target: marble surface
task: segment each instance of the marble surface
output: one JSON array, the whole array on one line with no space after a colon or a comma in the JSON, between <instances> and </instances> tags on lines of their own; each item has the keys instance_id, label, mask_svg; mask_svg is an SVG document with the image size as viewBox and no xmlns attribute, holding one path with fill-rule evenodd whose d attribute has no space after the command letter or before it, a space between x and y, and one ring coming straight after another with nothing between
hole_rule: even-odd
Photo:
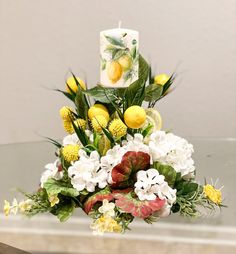
<instances>
[{"instance_id":1,"label":"marble surface","mask_svg":"<svg viewBox=\"0 0 236 254\"><path fill-rule=\"evenodd\" d=\"M236 175L236 140L208 139L192 139L195 149L194 157L196 162L198 181L203 181L205 175L208 180L212 176L214 180L219 176L219 186L225 184L224 190L225 202L229 207L212 218L203 218L196 220L189 220L176 216L172 216L151 226L137 220L131 227L132 230L125 235L107 235L102 238L94 237L89 229L89 218L85 217L82 213L77 212L73 218L66 223L60 224L53 216L40 216L30 220L19 217L10 217L6 219L3 215L0 215L0 241L27 251L47 253L91 253L95 254L118 253L141 253L145 250L146 253L165 253L222 253L227 250L227 254L236 253L236 208L234 190ZM0 174L0 201L2 205L4 198L9 199L15 197L15 192L11 191L13 186L17 186L28 191L32 190L37 187L39 178L45 164L53 160L54 147L48 143L42 142L30 143L0 146L0 159L1 163Z\"/></svg>"}]
</instances>

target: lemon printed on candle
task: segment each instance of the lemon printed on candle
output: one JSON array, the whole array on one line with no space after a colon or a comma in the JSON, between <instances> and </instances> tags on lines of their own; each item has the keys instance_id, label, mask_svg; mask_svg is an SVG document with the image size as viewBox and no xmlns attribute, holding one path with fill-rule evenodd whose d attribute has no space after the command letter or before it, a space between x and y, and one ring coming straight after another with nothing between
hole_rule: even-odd
<instances>
[{"instance_id":1,"label":"lemon printed on candle","mask_svg":"<svg viewBox=\"0 0 236 254\"><path fill-rule=\"evenodd\" d=\"M112 83L116 83L121 78L123 71L122 72L122 67L119 62L115 61L113 61L108 65L107 69L107 73L108 77L111 81Z\"/></svg>"},{"instance_id":2,"label":"lemon printed on candle","mask_svg":"<svg viewBox=\"0 0 236 254\"><path fill-rule=\"evenodd\" d=\"M124 72L129 70L132 66L132 59L130 55L124 55L120 57L118 61L122 68Z\"/></svg>"},{"instance_id":3,"label":"lemon printed on candle","mask_svg":"<svg viewBox=\"0 0 236 254\"><path fill-rule=\"evenodd\" d=\"M128 86L138 78L138 47L136 39L130 39L130 34L126 32L118 34L115 35L111 34L104 34L104 47L101 53L101 68L102 76L101 83L108 86L117 85L118 87L123 86Z\"/></svg>"}]
</instances>

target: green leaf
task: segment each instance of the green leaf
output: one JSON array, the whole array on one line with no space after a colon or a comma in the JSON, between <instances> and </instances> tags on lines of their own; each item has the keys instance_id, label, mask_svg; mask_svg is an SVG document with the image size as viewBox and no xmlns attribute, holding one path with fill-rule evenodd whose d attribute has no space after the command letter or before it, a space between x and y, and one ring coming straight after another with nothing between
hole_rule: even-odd
<instances>
[{"instance_id":1,"label":"green leaf","mask_svg":"<svg viewBox=\"0 0 236 254\"><path fill-rule=\"evenodd\" d=\"M155 84L151 84L146 87L145 94L145 99L143 100L150 102L158 100L162 95L163 93L163 86L162 86Z\"/></svg>"},{"instance_id":2,"label":"green leaf","mask_svg":"<svg viewBox=\"0 0 236 254\"><path fill-rule=\"evenodd\" d=\"M76 109L79 117L85 119L87 119L87 114L89 106L88 102L84 94L83 93L84 90L81 87L79 82L73 73L72 74L76 83L78 87L78 89L76 93L75 100Z\"/></svg>"},{"instance_id":3,"label":"green leaf","mask_svg":"<svg viewBox=\"0 0 236 254\"><path fill-rule=\"evenodd\" d=\"M145 93L145 85L148 78L149 70L149 66L145 60L140 54L139 57L139 78L129 86L126 90L125 95L126 109L131 106L134 105L141 105L144 99Z\"/></svg>"},{"instance_id":4,"label":"green leaf","mask_svg":"<svg viewBox=\"0 0 236 254\"><path fill-rule=\"evenodd\" d=\"M93 88L87 90L83 90L83 93L88 95L92 97L96 100L103 103L110 103L110 101L115 101L117 99L115 95L115 89L111 88L106 88L106 95L104 92L104 87L100 85L98 85Z\"/></svg>"},{"instance_id":5,"label":"green leaf","mask_svg":"<svg viewBox=\"0 0 236 254\"><path fill-rule=\"evenodd\" d=\"M196 191L198 188L198 184L194 182L187 181L183 181L182 184L181 188L178 192L178 194L184 195L188 195L188 194L192 195L192 193L196 192Z\"/></svg>"},{"instance_id":6,"label":"green leaf","mask_svg":"<svg viewBox=\"0 0 236 254\"><path fill-rule=\"evenodd\" d=\"M71 94L67 92L63 91L59 89L55 89L55 91L62 93L64 95L73 102L75 101L75 95L73 94Z\"/></svg>"},{"instance_id":7,"label":"green leaf","mask_svg":"<svg viewBox=\"0 0 236 254\"><path fill-rule=\"evenodd\" d=\"M73 121L71 121L72 124L76 134L80 141L83 145L84 146L88 145L89 142L88 139L87 135L86 135L84 130L78 126L77 127Z\"/></svg>"},{"instance_id":8,"label":"green leaf","mask_svg":"<svg viewBox=\"0 0 236 254\"><path fill-rule=\"evenodd\" d=\"M163 175L164 177L165 175L165 181L169 183L167 184L171 187L173 187L175 183L177 174L173 167L172 167L168 165L164 165L158 162L155 162L153 165L154 168L158 170L159 174Z\"/></svg>"},{"instance_id":9,"label":"green leaf","mask_svg":"<svg viewBox=\"0 0 236 254\"><path fill-rule=\"evenodd\" d=\"M60 221L60 222L64 222L70 218L73 213L74 210L76 206L75 202L72 200L69 201L71 202L66 204L62 206L60 206L58 207L55 213Z\"/></svg>"},{"instance_id":10,"label":"green leaf","mask_svg":"<svg viewBox=\"0 0 236 254\"><path fill-rule=\"evenodd\" d=\"M125 54L126 54L126 50L118 49L120 50L116 50L118 51L113 55L112 56L113 61L114 60L118 60L119 58Z\"/></svg>"},{"instance_id":11,"label":"green leaf","mask_svg":"<svg viewBox=\"0 0 236 254\"><path fill-rule=\"evenodd\" d=\"M122 47L126 47L125 46L122 40L121 39L109 36L105 36L105 37L109 43L110 42L113 46L114 45Z\"/></svg>"},{"instance_id":12,"label":"green leaf","mask_svg":"<svg viewBox=\"0 0 236 254\"><path fill-rule=\"evenodd\" d=\"M131 55L133 59L135 59L137 55L137 50L135 45L134 47L132 47L131 51Z\"/></svg>"},{"instance_id":13,"label":"green leaf","mask_svg":"<svg viewBox=\"0 0 236 254\"><path fill-rule=\"evenodd\" d=\"M163 89L162 95L164 95L167 91L171 85L172 85L175 78L175 77L174 73L173 73L167 82L164 84Z\"/></svg>"},{"instance_id":14,"label":"green leaf","mask_svg":"<svg viewBox=\"0 0 236 254\"><path fill-rule=\"evenodd\" d=\"M58 181L54 179L50 178L44 183L44 187L49 197L50 196L61 194L65 196L72 197L77 197L79 194L79 192L71 186L68 185L68 183L58 180Z\"/></svg>"}]
</instances>

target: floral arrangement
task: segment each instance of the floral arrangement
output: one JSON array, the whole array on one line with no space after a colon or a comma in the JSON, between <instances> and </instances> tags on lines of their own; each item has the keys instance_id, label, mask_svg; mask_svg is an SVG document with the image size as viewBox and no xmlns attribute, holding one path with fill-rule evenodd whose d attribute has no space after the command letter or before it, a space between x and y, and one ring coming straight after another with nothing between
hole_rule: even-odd
<instances>
[{"instance_id":1,"label":"floral arrangement","mask_svg":"<svg viewBox=\"0 0 236 254\"><path fill-rule=\"evenodd\" d=\"M169 77L165 74L154 76L149 65L141 55L139 55L139 78L128 87L124 88L106 88L101 85L88 89L84 81L74 75L66 81L66 91L59 90L73 103L75 107L65 106L60 109L60 114L64 128L68 135L64 137L62 142L49 139L56 147L56 158L55 162L47 164L41 178L40 185L37 191L31 194L22 192L26 198L19 203L15 198L12 204L5 200L4 210L6 215L19 212L29 216L47 212L57 216L61 222L66 221L72 214L75 208L79 208L92 218L91 227L95 233L100 234L104 232L125 232L134 218L140 218L148 223L152 223L161 218L166 217L173 213L191 217L200 216L203 208L212 211L223 206L221 190L212 184L205 183L203 186L195 181L196 171L192 157L193 147L188 141L169 132L161 130L162 121L159 112L154 109L157 102L169 93L175 78L174 74Z\"/></svg>"}]
</instances>

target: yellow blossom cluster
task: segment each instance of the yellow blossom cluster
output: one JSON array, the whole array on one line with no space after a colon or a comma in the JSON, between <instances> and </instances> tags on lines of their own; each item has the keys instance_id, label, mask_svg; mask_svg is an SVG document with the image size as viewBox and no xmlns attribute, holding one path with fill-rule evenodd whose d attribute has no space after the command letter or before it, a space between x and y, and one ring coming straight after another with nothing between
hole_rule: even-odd
<instances>
[{"instance_id":1,"label":"yellow blossom cluster","mask_svg":"<svg viewBox=\"0 0 236 254\"><path fill-rule=\"evenodd\" d=\"M221 191L217 189L213 186L209 184L208 184L203 187L203 189L205 194L207 198L216 204L220 205L222 202L222 195Z\"/></svg>"},{"instance_id":2,"label":"yellow blossom cluster","mask_svg":"<svg viewBox=\"0 0 236 254\"><path fill-rule=\"evenodd\" d=\"M100 234L100 235L106 232L113 233L111 232L120 233L122 232L122 226L114 219L110 216L106 215L103 215L97 219L92 223L91 228L92 229L94 230L94 234Z\"/></svg>"},{"instance_id":3,"label":"yellow blossom cluster","mask_svg":"<svg viewBox=\"0 0 236 254\"><path fill-rule=\"evenodd\" d=\"M121 119L115 119L110 123L109 128L109 130L114 137L116 138L120 138L126 135L127 131L127 126L123 123Z\"/></svg>"},{"instance_id":4,"label":"yellow blossom cluster","mask_svg":"<svg viewBox=\"0 0 236 254\"><path fill-rule=\"evenodd\" d=\"M4 202L4 212L5 216L7 216L11 213L15 215L19 212L18 211L21 213L24 213L30 210L32 206L33 202L31 199L24 200L18 203L19 202L15 199L14 198L12 204L10 204L10 202L6 200Z\"/></svg>"},{"instance_id":5,"label":"yellow blossom cluster","mask_svg":"<svg viewBox=\"0 0 236 254\"><path fill-rule=\"evenodd\" d=\"M61 151L64 158L67 162L70 162L78 160L79 156L79 152L80 146L76 144L76 145L69 144L69 145L64 146Z\"/></svg>"}]
</instances>

